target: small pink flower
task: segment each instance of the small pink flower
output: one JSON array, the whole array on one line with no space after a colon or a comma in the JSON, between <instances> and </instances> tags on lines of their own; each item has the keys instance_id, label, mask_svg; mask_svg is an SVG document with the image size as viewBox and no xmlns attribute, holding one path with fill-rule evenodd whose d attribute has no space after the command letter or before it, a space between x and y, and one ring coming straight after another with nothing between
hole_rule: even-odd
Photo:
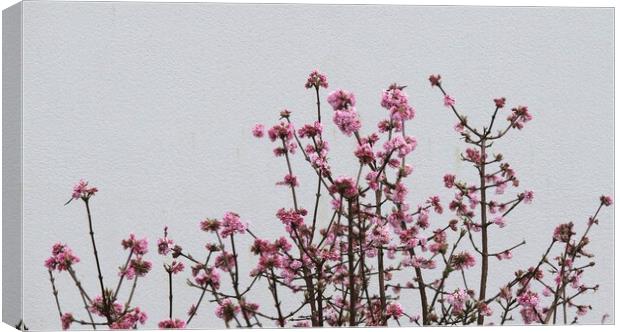
<instances>
[{"instance_id":1,"label":"small pink flower","mask_svg":"<svg viewBox=\"0 0 620 332\"><path fill-rule=\"evenodd\" d=\"M569 223L561 224L556 227L553 234L553 238L558 241L568 243L573 235L575 235L575 232L573 232L573 228L574 224L571 222Z\"/></svg>"},{"instance_id":2,"label":"small pink flower","mask_svg":"<svg viewBox=\"0 0 620 332\"><path fill-rule=\"evenodd\" d=\"M356 100L354 94L348 91L344 90L336 90L329 94L327 98L328 103L331 105L334 110L344 110L355 106Z\"/></svg>"},{"instance_id":3,"label":"small pink flower","mask_svg":"<svg viewBox=\"0 0 620 332\"><path fill-rule=\"evenodd\" d=\"M498 260L507 260L512 258L512 253L509 251L505 251L503 252L498 254L497 256Z\"/></svg>"},{"instance_id":4,"label":"small pink flower","mask_svg":"<svg viewBox=\"0 0 620 332\"><path fill-rule=\"evenodd\" d=\"M221 222L222 230L221 228L220 234L223 238L227 238L230 235L237 233L243 234L246 230L247 226L245 223L240 220L239 215L234 212L226 212Z\"/></svg>"},{"instance_id":5,"label":"small pink flower","mask_svg":"<svg viewBox=\"0 0 620 332\"><path fill-rule=\"evenodd\" d=\"M82 179L73 187L73 189L72 198L77 200L78 198L87 199L94 194L99 190L95 187L90 187L88 186L88 182Z\"/></svg>"},{"instance_id":6,"label":"small pink flower","mask_svg":"<svg viewBox=\"0 0 620 332\"><path fill-rule=\"evenodd\" d=\"M169 319L161 321L160 321L157 326L161 329L181 329L185 328L186 324L185 321L178 319Z\"/></svg>"},{"instance_id":7,"label":"small pink flower","mask_svg":"<svg viewBox=\"0 0 620 332\"><path fill-rule=\"evenodd\" d=\"M61 271L67 270L74 264L78 263L80 260L66 244L56 243L52 248L52 256L45 260L44 266L50 270L54 270Z\"/></svg>"},{"instance_id":8,"label":"small pink flower","mask_svg":"<svg viewBox=\"0 0 620 332\"><path fill-rule=\"evenodd\" d=\"M181 262L173 261L170 267L170 270L172 274L177 274L183 271L184 269L184 264Z\"/></svg>"},{"instance_id":9,"label":"small pink flower","mask_svg":"<svg viewBox=\"0 0 620 332\"><path fill-rule=\"evenodd\" d=\"M326 75L321 73L317 70L313 70L310 74L305 85L307 89L314 87L318 89L319 87L328 88L328 80Z\"/></svg>"},{"instance_id":10,"label":"small pink flower","mask_svg":"<svg viewBox=\"0 0 620 332\"><path fill-rule=\"evenodd\" d=\"M69 329L74 319L72 314L70 313L65 313L61 316L62 328L64 330L65 330Z\"/></svg>"},{"instance_id":11,"label":"small pink flower","mask_svg":"<svg viewBox=\"0 0 620 332\"><path fill-rule=\"evenodd\" d=\"M443 176L444 186L447 188L451 188L454 186L455 182L455 175L451 174L447 174Z\"/></svg>"},{"instance_id":12,"label":"small pink flower","mask_svg":"<svg viewBox=\"0 0 620 332\"><path fill-rule=\"evenodd\" d=\"M452 305L454 313L458 315L462 313L466 303L470 298L470 297L466 290L458 289L456 291L451 294L446 295L446 301L451 305Z\"/></svg>"},{"instance_id":13,"label":"small pink flower","mask_svg":"<svg viewBox=\"0 0 620 332\"><path fill-rule=\"evenodd\" d=\"M497 225L501 228L505 227L506 223L505 218L501 216L498 216L492 220L493 223Z\"/></svg>"},{"instance_id":14,"label":"small pink flower","mask_svg":"<svg viewBox=\"0 0 620 332\"><path fill-rule=\"evenodd\" d=\"M465 251L460 253L453 256L452 259L452 267L457 270L461 270L470 268L474 266L475 266L476 262L475 257L468 252Z\"/></svg>"},{"instance_id":15,"label":"small pink flower","mask_svg":"<svg viewBox=\"0 0 620 332\"><path fill-rule=\"evenodd\" d=\"M222 319L227 322L233 319L240 311L240 307L234 304L231 299L226 299L217 304L216 308L215 313L218 318Z\"/></svg>"},{"instance_id":16,"label":"small pink flower","mask_svg":"<svg viewBox=\"0 0 620 332\"><path fill-rule=\"evenodd\" d=\"M533 201L534 195L533 191L528 191L530 190L523 192L523 201L525 204L529 204Z\"/></svg>"},{"instance_id":17,"label":"small pink flower","mask_svg":"<svg viewBox=\"0 0 620 332\"><path fill-rule=\"evenodd\" d=\"M158 240L158 253L163 256L167 255L171 251L174 244L173 240L168 238L168 228L166 225L164 228L164 237L159 239Z\"/></svg>"},{"instance_id":18,"label":"small pink flower","mask_svg":"<svg viewBox=\"0 0 620 332\"><path fill-rule=\"evenodd\" d=\"M286 174L283 181L280 181L275 184L278 185L283 185L293 187L298 187L299 185L299 183L296 176L288 174Z\"/></svg>"},{"instance_id":19,"label":"small pink flower","mask_svg":"<svg viewBox=\"0 0 620 332\"><path fill-rule=\"evenodd\" d=\"M206 268L206 272L201 268L200 270L201 272L195 276L195 282L200 285L205 286L211 285L215 289L220 289L220 276L217 270L213 268Z\"/></svg>"},{"instance_id":20,"label":"small pink flower","mask_svg":"<svg viewBox=\"0 0 620 332\"><path fill-rule=\"evenodd\" d=\"M465 128L463 123L460 121L456 123L453 128L457 133L463 133Z\"/></svg>"},{"instance_id":21,"label":"small pink flower","mask_svg":"<svg viewBox=\"0 0 620 332\"><path fill-rule=\"evenodd\" d=\"M153 264L149 261L143 260L141 256L131 260L130 264L130 268L134 271L135 271L135 276L142 277L146 275L151 269ZM130 278L128 277L128 279L132 279Z\"/></svg>"},{"instance_id":22,"label":"small pink flower","mask_svg":"<svg viewBox=\"0 0 620 332\"><path fill-rule=\"evenodd\" d=\"M217 256L216 257L215 262L215 266L223 271L227 271L225 272L231 271L236 265L235 258L234 254L224 251L222 253Z\"/></svg>"},{"instance_id":23,"label":"small pink flower","mask_svg":"<svg viewBox=\"0 0 620 332\"><path fill-rule=\"evenodd\" d=\"M343 134L350 136L361 128L361 122L357 113L353 107L349 109L337 110L334 112L333 121Z\"/></svg>"},{"instance_id":24,"label":"small pink flower","mask_svg":"<svg viewBox=\"0 0 620 332\"><path fill-rule=\"evenodd\" d=\"M299 136L302 138L306 137L311 138L322 134L323 128L321 123L317 121L315 121L313 125L307 124L303 126L303 127L298 130Z\"/></svg>"},{"instance_id":25,"label":"small pink flower","mask_svg":"<svg viewBox=\"0 0 620 332\"><path fill-rule=\"evenodd\" d=\"M511 113L508 117L507 120L511 123L511 127L520 130L523 128L525 123L530 121L534 118L529 112L527 106L520 106L516 108L513 108Z\"/></svg>"},{"instance_id":26,"label":"small pink flower","mask_svg":"<svg viewBox=\"0 0 620 332\"><path fill-rule=\"evenodd\" d=\"M506 98L502 97L500 98L494 99L495 106L499 109L504 107L506 102Z\"/></svg>"},{"instance_id":27,"label":"small pink flower","mask_svg":"<svg viewBox=\"0 0 620 332\"><path fill-rule=\"evenodd\" d=\"M537 293L528 290L516 298L519 304L525 307L535 307L537 306L539 302L539 298Z\"/></svg>"},{"instance_id":28,"label":"small pink flower","mask_svg":"<svg viewBox=\"0 0 620 332\"><path fill-rule=\"evenodd\" d=\"M444 105L447 107L453 107L455 103L455 99L449 95L445 95L444 98Z\"/></svg>"},{"instance_id":29,"label":"small pink flower","mask_svg":"<svg viewBox=\"0 0 620 332\"><path fill-rule=\"evenodd\" d=\"M285 141L291 140L294 136L294 131L295 131L294 127L291 123L281 122L275 125L268 130L268 135L271 141L274 141L279 138Z\"/></svg>"},{"instance_id":30,"label":"small pink flower","mask_svg":"<svg viewBox=\"0 0 620 332\"><path fill-rule=\"evenodd\" d=\"M613 198L610 196L602 195L600 198L601 204L603 204L605 206L609 206L613 204Z\"/></svg>"},{"instance_id":31,"label":"small pink flower","mask_svg":"<svg viewBox=\"0 0 620 332\"><path fill-rule=\"evenodd\" d=\"M402 307L399 303L395 302L391 303L389 303L386 307L386 316L391 317L395 319L397 319L403 316L404 312L404 311Z\"/></svg>"},{"instance_id":32,"label":"small pink flower","mask_svg":"<svg viewBox=\"0 0 620 332\"><path fill-rule=\"evenodd\" d=\"M429 80L431 84L431 86L440 86L441 82L441 75L437 74L438 75L430 75Z\"/></svg>"},{"instance_id":33,"label":"small pink flower","mask_svg":"<svg viewBox=\"0 0 620 332\"><path fill-rule=\"evenodd\" d=\"M364 144L360 145L359 144L354 153L357 158L359 159L360 163L365 164L369 164L374 162L375 160L375 156L371 146L368 142Z\"/></svg>"},{"instance_id":34,"label":"small pink flower","mask_svg":"<svg viewBox=\"0 0 620 332\"><path fill-rule=\"evenodd\" d=\"M331 194L337 193L341 195L346 198L352 198L358 195L358 191L354 179L347 177L339 177L335 179L333 184L328 188Z\"/></svg>"},{"instance_id":35,"label":"small pink flower","mask_svg":"<svg viewBox=\"0 0 620 332\"><path fill-rule=\"evenodd\" d=\"M253 136L257 138L260 138L264 136L265 132L265 128L263 124L257 124L253 127L252 132Z\"/></svg>"},{"instance_id":36,"label":"small pink flower","mask_svg":"<svg viewBox=\"0 0 620 332\"><path fill-rule=\"evenodd\" d=\"M146 238L141 239L137 239L135 235L131 232L128 239L123 239L121 243L124 249L131 249L135 255L143 255L147 253L148 251L148 242Z\"/></svg>"}]
</instances>

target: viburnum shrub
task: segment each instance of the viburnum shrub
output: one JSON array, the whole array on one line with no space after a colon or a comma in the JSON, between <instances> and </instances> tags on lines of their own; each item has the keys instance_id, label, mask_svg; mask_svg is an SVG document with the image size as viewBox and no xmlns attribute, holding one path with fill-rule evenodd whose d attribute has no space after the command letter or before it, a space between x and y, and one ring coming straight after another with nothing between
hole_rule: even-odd
<instances>
[{"instance_id":1,"label":"viburnum shrub","mask_svg":"<svg viewBox=\"0 0 620 332\"><path fill-rule=\"evenodd\" d=\"M151 269L152 263L144 259L144 255L148 252L148 243L146 238L138 239L134 234L130 234L128 238L121 241L122 248L130 253L118 272L118 280L114 288L106 287L103 280L102 269L97 249L90 205L90 201L99 190L95 187L91 187L85 180L80 180L73 188L72 198L65 205L75 200L84 202L86 210L89 234L92 246L93 254L97 269L97 276L99 288L95 296L90 295L83 286L74 267L81 260L68 245L60 243L53 244L51 255L44 264L48 271L53 294L63 330L69 328L73 322L94 328L106 326L113 329L129 329L136 328L138 324L145 324L148 315L138 307L132 305L132 299L137 285L138 279L144 277ZM77 319L74 313L63 311L59 299L59 292L55 282L55 274L62 274L64 270L70 276L79 292L87 319ZM120 302L119 293L125 279L132 282L129 295L125 302Z\"/></svg>"},{"instance_id":2,"label":"viburnum shrub","mask_svg":"<svg viewBox=\"0 0 620 332\"><path fill-rule=\"evenodd\" d=\"M160 328L186 328L200 310L210 310L229 327L298 326L379 326L406 321L418 325L463 325L490 322L503 324L514 319L513 312L517 312L524 323L573 323L591 307L579 301L582 294L597 290L598 286L581 283L582 274L594 264L593 255L585 250L589 242L587 235L598 220L600 210L612 204L612 197L601 195L596 211L586 222L585 231L578 236L572 223L557 225L545 252L527 269L518 271L498 289L487 288L489 278L499 278L489 268L489 259L508 260L525 241L497 251L489 249L508 222L508 216L520 205L530 203L534 197L532 190L517 191L520 182L511 166L501 154L493 151L493 144L515 130L520 130L533 118L526 106L518 106L506 111L506 98L493 99L494 110L487 125L480 128L474 126L455 108L456 100L445 92L440 75L429 76L430 84L442 92L444 105L458 118L454 128L466 146L460 157L478 179L471 184L449 173L443 177L444 186L454 192L445 212L438 194L413 205L407 199L409 191L404 180L412 174L413 167L406 160L416 147L418 141L405 130L416 115L403 86L394 83L382 91L379 103L386 115L374 129L363 133L354 93L337 89L326 96L333 124L345 135L355 141L356 147L349 156L359 167L354 175L341 174L330 166L329 142L324 137L321 91L328 88L327 76L313 70L304 86L316 93L316 122L295 125L290 110L280 111L280 119L271 126L256 124L251 133L257 138L268 137L276 158L282 161L283 179L275 184L289 191L291 200L274 213L274 222L282 223L282 235L265 239L235 212L227 212L221 217L199 221L197 227L208 235L204 255L193 255L169 237L168 226L158 241L158 253L171 258L163 267L168 276L169 316L158 324ZM187 273L187 285L196 289L198 298L190 307L185 318L173 316L173 276ZM317 177L311 184L301 183L290 160L301 157ZM303 184L317 189L313 201L301 203L297 191ZM257 288L266 289L272 300L273 306L259 306L256 301ZM250 265L238 259L241 252L249 252L256 257ZM253 243L249 248L239 247L239 237L249 237ZM113 327L116 311L108 309L108 326ZM318 210L329 208L331 217L325 220L320 217ZM444 222L430 222L444 213L449 215ZM63 323L77 320L62 313L59 309ZM466 276L473 271L477 281L471 284ZM107 295L103 303L114 303L115 296ZM297 305L283 305L284 298ZM85 305L92 306L92 300L85 298ZM128 304L118 312L127 312ZM500 116L507 120L500 125ZM69 257L69 266L76 262Z\"/></svg>"}]
</instances>

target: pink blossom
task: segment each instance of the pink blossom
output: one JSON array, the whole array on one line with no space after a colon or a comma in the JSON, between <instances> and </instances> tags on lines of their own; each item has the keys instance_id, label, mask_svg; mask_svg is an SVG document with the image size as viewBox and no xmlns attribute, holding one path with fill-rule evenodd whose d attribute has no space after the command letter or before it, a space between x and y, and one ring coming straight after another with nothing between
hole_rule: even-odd
<instances>
[{"instance_id":1,"label":"pink blossom","mask_svg":"<svg viewBox=\"0 0 620 332\"><path fill-rule=\"evenodd\" d=\"M138 323L143 325L146 321L148 317L146 313L142 311L139 307L137 307L127 312L125 315L123 315L121 319L111 324L111 329L122 329L127 330L135 328Z\"/></svg>"},{"instance_id":2,"label":"pink blossom","mask_svg":"<svg viewBox=\"0 0 620 332\"><path fill-rule=\"evenodd\" d=\"M453 107L455 103L455 99L449 95L445 95L444 98L444 105L447 107Z\"/></svg>"},{"instance_id":3,"label":"pink blossom","mask_svg":"<svg viewBox=\"0 0 620 332\"><path fill-rule=\"evenodd\" d=\"M468 252L465 251L458 254L456 254L452 257L452 261L451 263L453 268L457 270L461 270L470 268L474 266L475 266L476 262L475 257Z\"/></svg>"},{"instance_id":4,"label":"pink blossom","mask_svg":"<svg viewBox=\"0 0 620 332\"><path fill-rule=\"evenodd\" d=\"M281 222L285 225L289 227L298 228L304 223L304 217L307 212L305 209L296 210L290 209L292 210L286 210L283 208L278 211L276 215Z\"/></svg>"},{"instance_id":5,"label":"pink blossom","mask_svg":"<svg viewBox=\"0 0 620 332\"><path fill-rule=\"evenodd\" d=\"M348 109L334 111L333 121L336 125L345 135L350 136L361 128L361 122L357 113L353 107Z\"/></svg>"},{"instance_id":6,"label":"pink blossom","mask_svg":"<svg viewBox=\"0 0 620 332\"><path fill-rule=\"evenodd\" d=\"M499 260L507 260L512 258L512 254L511 251L504 251L504 252L497 254L498 261Z\"/></svg>"},{"instance_id":7,"label":"pink blossom","mask_svg":"<svg viewBox=\"0 0 620 332\"><path fill-rule=\"evenodd\" d=\"M391 119L398 122L406 120L410 120L414 118L415 114L415 109L408 104L408 96L404 93L403 88L395 84L393 84L386 90L382 93L381 106L390 111Z\"/></svg>"},{"instance_id":8,"label":"pink blossom","mask_svg":"<svg viewBox=\"0 0 620 332\"><path fill-rule=\"evenodd\" d=\"M218 232L221 226L221 222L219 220L215 219L206 219L200 222L200 229L206 232L210 232L215 233L213 232Z\"/></svg>"},{"instance_id":9,"label":"pink blossom","mask_svg":"<svg viewBox=\"0 0 620 332\"><path fill-rule=\"evenodd\" d=\"M215 266L223 271L227 272L232 270L236 265L235 257L233 254L226 251L223 251L222 253L217 256L216 257L215 262Z\"/></svg>"},{"instance_id":10,"label":"pink blossom","mask_svg":"<svg viewBox=\"0 0 620 332\"><path fill-rule=\"evenodd\" d=\"M399 158L403 158L415 149L417 145L417 141L414 137L408 136L403 137L399 135L386 142L383 147L388 154L397 150Z\"/></svg>"},{"instance_id":11,"label":"pink blossom","mask_svg":"<svg viewBox=\"0 0 620 332\"><path fill-rule=\"evenodd\" d=\"M576 235L573 231L573 223L571 222L569 223L561 224L556 227L553 234L553 238L558 241L568 243L573 235Z\"/></svg>"},{"instance_id":12,"label":"pink blossom","mask_svg":"<svg viewBox=\"0 0 620 332\"><path fill-rule=\"evenodd\" d=\"M537 306L539 302L539 298L538 294L529 290L528 291L523 293L519 296L517 298L518 303L522 306L527 307L535 307Z\"/></svg>"},{"instance_id":13,"label":"pink blossom","mask_svg":"<svg viewBox=\"0 0 620 332\"><path fill-rule=\"evenodd\" d=\"M97 295L93 300L90 305L88 309L90 312L100 317L106 317L106 312L109 311L105 309L103 301L101 295ZM109 309L111 316L117 316L121 315L124 309L124 305L115 300ZM111 305L108 302L107 306Z\"/></svg>"},{"instance_id":14,"label":"pink blossom","mask_svg":"<svg viewBox=\"0 0 620 332\"><path fill-rule=\"evenodd\" d=\"M344 110L355 106L355 98L354 94L348 91L344 90L336 90L329 94L327 98L328 103L331 105L334 110Z\"/></svg>"},{"instance_id":15,"label":"pink blossom","mask_svg":"<svg viewBox=\"0 0 620 332\"><path fill-rule=\"evenodd\" d=\"M333 184L329 188L330 193L335 194L333 193L338 193L344 197L349 199L357 196L358 192L355 182L355 180L349 177L339 177L335 179Z\"/></svg>"},{"instance_id":16,"label":"pink blossom","mask_svg":"<svg viewBox=\"0 0 620 332\"><path fill-rule=\"evenodd\" d=\"M533 191L528 191L530 190L523 192L523 201L525 204L529 204L533 201L534 195Z\"/></svg>"},{"instance_id":17,"label":"pink blossom","mask_svg":"<svg viewBox=\"0 0 620 332\"><path fill-rule=\"evenodd\" d=\"M520 106L516 108L513 108L511 113L507 119L511 123L511 127L519 130L523 128L525 123L530 121L534 118L529 112L527 106Z\"/></svg>"},{"instance_id":18,"label":"pink blossom","mask_svg":"<svg viewBox=\"0 0 620 332\"><path fill-rule=\"evenodd\" d=\"M454 130L458 133L463 133L465 129L463 122L459 121L453 127Z\"/></svg>"},{"instance_id":19,"label":"pink blossom","mask_svg":"<svg viewBox=\"0 0 620 332\"><path fill-rule=\"evenodd\" d=\"M442 214L443 212L443 208L440 202L440 197L438 196L432 196L427 199L426 203L430 204L433 208L436 213L438 214Z\"/></svg>"},{"instance_id":20,"label":"pink blossom","mask_svg":"<svg viewBox=\"0 0 620 332\"><path fill-rule=\"evenodd\" d=\"M263 137L265 133L265 128L263 124L255 124L252 130L252 133L254 137L259 138Z\"/></svg>"},{"instance_id":21,"label":"pink blossom","mask_svg":"<svg viewBox=\"0 0 620 332\"><path fill-rule=\"evenodd\" d=\"M408 193L408 190L406 186L401 182L400 182L395 185L395 188L391 191L391 195L390 195L394 203L405 203L406 198Z\"/></svg>"},{"instance_id":22,"label":"pink blossom","mask_svg":"<svg viewBox=\"0 0 620 332\"><path fill-rule=\"evenodd\" d=\"M239 215L234 212L226 212L222 220L221 219L221 224L222 228L221 229L220 234L223 238L227 238L230 235L237 233L241 234L245 233L247 227L245 223L240 220Z\"/></svg>"},{"instance_id":23,"label":"pink blossom","mask_svg":"<svg viewBox=\"0 0 620 332\"><path fill-rule=\"evenodd\" d=\"M158 253L161 255L167 255L171 251L174 244L174 241L168 238L167 235L168 228L166 225L164 228L164 237L159 239L158 240Z\"/></svg>"},{"instance_id":24,"label":"pink blossom","mask_svg":"<svg viewBox=\"0 0 620 332\"><path fill-rule=\"evenodd\" d=\"M62 271L67 270L74 264L78 263L80 260L67 245L59 243L55 243L52 248L52 256L45 260L44 266L50 270L55 270Z\"/></svg>"},{"instance_id":25,"label":"pink blossom","mask_svg":"<svg viewBox=\"0 0 620 332\"><path fill-rule=\"evenodd\" d=\"M483 302L480 302L478 305L479 312L484 316L486 316L488 317L492 316L493 312L489 305Z\"/></svg>"},{"instance_id":26,"label":"pink blossom","mask_svg":"<svg viewBox=\"0 0 620 332\"><path fill-rule=\"evenodd\" d=\"M65 313L61 316L62 328L64 330L65 330L69 329L74 319L72 313Z\"/></svg>"},{"instance_id":27,"label":"pink blossom","mask_svg":"<svg viewBox=\"0 0 620 332\"><path fill-rule=\"evenodd\" d=\"M589 309L589 307L584 305L578 305L577 308L577 315L580 316L585 316L587 313Z\"/></svg>"},{"instance_id":28,"label":"pink blossom","mask_svg":"<svg viewBox=\"0 0 620 332\"><path fill-rule=\"evenodd\" d=\"M355 151L354 153L355 155L359 160L361 164L370 164L374 162L375 160L374 152L373 152L372 148L369 143L365 143L363 144L358 146Z\"/></svg>"},{"instance_id":29,"label":"pink blossom","mask_svg":"<svg viewBox=\"0 0 620 332\"><path fill-rule=\"evenodd\" d=\"M494 99L494 101L496 108L500 109L504 107L506 102L506 98L502 97L500 98L498 98Z\"/></svg>"},{"instance_id":30,"label":"pink blossom","mask_svg":"<svg viewBox=\"0 0 620 332\"><path fill-rule=\"evenodd\" d=\"M466 160L468 160L477 164L481 164L486 158L486 156L482 156L479 150L471 148L467 148L466 151Z\"/></svg>"},{"instance_id":31,"label":"pink blossom","mask_svg":"<svg viewBox=\"0 0 620 332\"><path fill-rule=\"evenodd\" d=\"M291 140L294 136L294 127L291 123L281 122L275 125L268 130L268 135L271 141L275 141L277 139L281 139L285 141Z\"/></svg>"},{"instance_id":32,"label":"pink blossom","mask_svg":"<svg viewBox=\"0 0 620 332\"><path fill-rule=\"evenodd\" d=\"M211 285L215 289L220 289L220 275L216 269L212 268L207 268L205 269L200 269L200 273L197 274L194 279L196 283L202 286L206 286Z\"/></svg>"},{"instance_id":33,"label":"pink blossom","mask_svg":"<svg viewBox=\"0 0 620 332\"><path fill-rule=\"evenodd\" d=\"M493 223L497 225L501 228L505 227L506 223L505 218L502 216L496 216L492 221Z\"/></svg>"},{"instance_id":34,"label":"pink blossom","mask_svg":"<svg viewBox=\"0 0 620 332\"><path fill-rule=\"evenodd\" d=\"M440 86L441 82L441 75L437 74L438 75L430 75L429 80L431 84L431 86Z\"/></svg>"},{"instance_id":35,"label":"pink blossom","mask_svg":"<svg viewBox=\"0 0 620 332\"><path fill-rule=\"evenodd\" d=\"M133 275L140 277L144 276L150 271L152 267L152 263L149 261L143 260L141 256L131 260L130 263L129 268L133 270ZM133 278L130 278L128 274L127 276L128 280Z\"/></svg>"},{"instance_id":36,"label":"pink blossom","mask_svg":"<svg viewBox=\"0 0 620 332\"><path fill-rule=\"evenodd\" d=\"M157 326L161 329L181 329L185 328L186 324L186 322L180 319L169 319L161 321L160 321Z\"/></svg>"},{"instance_id":37,"label":"pink blossom","mask_svg":"<svg viewBox=\"0 0 620 332\"><path fill-rule=\"evenodd\" d=\"M446 295L446 301L452 306L454 313L458 315L462 313L466 303L470 298L470 297L466 290L458 289L451 294Z\"/></svg>"},{"instance_id":38,"label":"pink blossom","mask_svg":"<svg viewBox=\"0 0 620 332\"><path fill-rule=\"evenodd\" d=\"M313 70L309 75L309 76L305 85L307 89L314 87L318 90L319 87L328 88L328 80L326 75L321 73L317 70Z\"/></svg>"},{"instance_id":39,"label":"pink blossom","mask_svg":"<svg viewBox=\"0 0 620 332\"><path fill-rule=\"evenodd\" d=\"M403 316L404 312L403 308L400 304L396 302L391 302L393 303L389 303L386 307L386 316L391 317L395 319L397 319Z\"/></svg>"},{"instance_id":40,"label":"pink blossom","mask_svg":"<svg viewBox=\"0 0 620 332\"><path fill-rule=\"evenodd\" d=\"M173 261L170 267L170 270L172 274L177 274L183 271L184 269L184 264L181 262L177 261Z\"/></svg>"},{"instance_id":41,"label":"pink blossom","mask_svg":"<svg viewBox=\"0 0 620 332\"><path fill-rule=\"evenodd\" d=\"M148 242L146 238L141 239L137 239L133 233L131 233L128 239L123 239L121 243L124 249L131 249L134 254L139 255L143 255L147 253L148 251Z\"/></svg>"},{"instance_id":42,"label":"pink blossom","mask_svg":"<svg viewBox=\"0 0 620 332\"><path fill-rule=\"evenodd\" d=\"M451 174L447 174L443 176L444 186L447 188L451 188L454 186L455 182L455 175Z\"/></svg>"},{"instance_id":43,"label":"pink blossom","mask_svg":"<svg viewBox=\"0 0 620 332\"><path fill-rule=\"evenodd\" d=\"M215 313L218 318L222 319L227 322L233 319L240 311L240 307L234 304L231 299L226 299L217 304L216 308Z\"/></svg>"},{"instance_id":44,"label":"pink blossom","mask_svg":"<svg viewBox=\"0 0 620 332\"><path fill-rule=\"evenodd\" d=\"M82 179L73 187L73 189L72 198L77 200L78 198L86 199L95 194L99 190L95 187L90 187L88 186L88 182Z\"/></svg>"},{"instance_id":45,"label":"pink blossom","mask_svg":"<svg viewBox=\"0 0 620 332\"><path fill-rule=\"evenodd\" d=\"M529 307L523 307L520 311L521 316L524 323L526 324L530 324L534 322L538 322L539 320L539 316L538 309L535 307L527 306Z\"/></svg>"},{"instance_id":46,"label":"pink blossom","mask_svg":"<svg viewBox=\"0 0 620 332\"><path fill-rule=\"evenodd\" d=\"M303 126L303 127L298 130L299 136L302 138L306 137L311 138L322 134L323 128L321 123L317 121L315 121L313 125L307 124Z\"/></svg>"},{"instance_id":47,"label":"pink blossom","mask_svg":"<svg viewBox=\"0 0 620 332\"><path fill-rule=\"evenodd\" d=\"M605 206L609 206L613 204L613 198L611 196L607 196L603 195L600 198L601 204Z\"/></svg>"},{"instance_id":48,"label":"pink blossom","mask_svg":"<svg viewBox=\"0 0 620 332\"><path fill-rule=\"evenodd\" d=\"M383 174L379 177L377 176L379 172L375 171L371 171L365 177L368 183L369 187L373 190L377 190L379 187L379 182L384 180L384 178L385 178Z\"/></svg>"},{"instance_id":49,"label":"pink blossom","mask_svg":"<svg viewBox=\"0 0 620 332\"><path fill-rule=\"evenodd\" d=\"M283 180L276 183L276 185L283 185L292 187L296 187L299 186L299 183L296 176L290 174L286 174Z\"/></svg>"}]
</instances>

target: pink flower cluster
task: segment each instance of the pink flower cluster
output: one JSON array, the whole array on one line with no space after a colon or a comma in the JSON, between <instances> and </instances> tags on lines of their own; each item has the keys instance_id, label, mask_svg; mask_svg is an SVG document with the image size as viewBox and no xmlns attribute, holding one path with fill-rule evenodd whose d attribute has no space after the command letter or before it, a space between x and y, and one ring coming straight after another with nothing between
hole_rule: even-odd
<instances>
[{"instance_id":1,"label":"pink flower cluster","mask_svg":"<svg viewBox=\"0 0 620 332\"><path fill-rule=\"evenodd\" d=\"M45 267L49 270L65 271L72 267L72 265L80 261L79 257L74 254L71 248L64 244L56 243L52 248L52 256L45 260Z\"/></svg>"}]
</instances>

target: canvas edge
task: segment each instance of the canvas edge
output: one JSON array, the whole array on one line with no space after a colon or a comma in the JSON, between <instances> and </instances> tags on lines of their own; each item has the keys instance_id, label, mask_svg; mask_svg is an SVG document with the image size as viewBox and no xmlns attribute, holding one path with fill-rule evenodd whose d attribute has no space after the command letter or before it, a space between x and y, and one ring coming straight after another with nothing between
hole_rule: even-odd
<instances>
[{"instance_id":1,"label":"canvas edge","mask_svg":"<svg viewBox=\"0 0 620 332\"><path fill-rule=\"evenodd\" d=\"M19 2L3 11L2 36L2 121L3 137L2 155L3 159L2 168L2 178L3 182L2 195L2 239L3 243L2 254L2 321L11 326L18 326L23 318L23 274L22 199L22 53L22 43L23 3Z\"/></svg>"}]
</instances>

